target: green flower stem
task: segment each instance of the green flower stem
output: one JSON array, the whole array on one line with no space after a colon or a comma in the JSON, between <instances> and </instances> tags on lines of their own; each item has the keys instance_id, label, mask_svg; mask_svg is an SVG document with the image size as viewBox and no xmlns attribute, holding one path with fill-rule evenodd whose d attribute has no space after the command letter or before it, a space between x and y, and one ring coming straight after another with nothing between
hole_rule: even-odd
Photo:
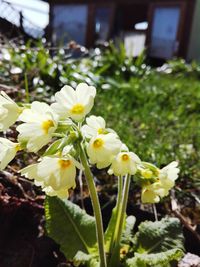
<instances>
[{"instance_id":1,"label":"green flower stem","mask_svg":"<svg viewBox=\"0 0 200 267\"><path fill-rule=\"evenodd\" d=\"M123 196L121 209L120 224L119 222L120 227L118 232L118 236L116 242L118 245L120 242L122 233L125 219L126 217L126 212L128 199L130 184L131 176L129 175L127 175L125 179L125 181L123 191Z\"/></svg>"},{"instance_id":2,"label":"green flower stem","mask_svg":"<svg viewBox=\"0 0 200 267\"><path fill-rule=\"evenodd\" d=\"M120 227L119 225L120 221L121 211L120 212L121 209L123 188L123 178L124 177L120 176L118 178L118 194L116 206L116 223L114 232L112 238L110 248L110 254L111 254L116 241L116 239L118 235L119 227Z\"/></svg>"},{"instance_id":3,"label":"green flower stem","mask_svg":"<svg viewBox=\"0 0 200 267\"><path fill-rule=\"evenodd\" d=\"M98 245L100 261L100 267L107 267L105 251L104 246L104 235L102 219L101 211L97 193L94 182L92 173L91 172L84 150L81 145L80 150L80 157L82 164L83 165L86 178L90 193L92 203L93 207L94 214L96 223L96 230Z\"/></svg>"},{"instance_id":4,"label":"green flower stem","mask_svg":"<svg viewBox=\"0 0 200 267\"><path fill-rule=\"evenodd\" d=\"M117 211L119 209L121 202L122 198L123 186L123 178L124 177L120 176L118 178L118 190L117 205L116 203Z\"/></svg>"},{"instance_id":5,"label":"green flower stem","mask_svg":"<svg viewBox=\"0 0 200 267\"><path fill-rule=\"evenodd\" d=\"M30 103L30 97L28 83L27 73L25 71L24 78L24 83L25 87L26 99L27 103Z\"/></svg>"},{"instance_id":6,"label":"green flower stem","mask_svg":"<svg viewBox=\"0 0 200 267\"><path fill-rule=\"evenodd\" d=\"M124 230L124 224L126 216L126 211L128 199L129 190L130 184L130 180L131 176L129 175L128 174L125 178L124 186L123 191L122 198L119 204L117 217L116 228L115 230L116 234L115 241L113 245L114 246L112 252L112 254L110 262L110 267L114 267L119 266L120 262L120 244L123 228Z\"/></svg>"}]
</instances>

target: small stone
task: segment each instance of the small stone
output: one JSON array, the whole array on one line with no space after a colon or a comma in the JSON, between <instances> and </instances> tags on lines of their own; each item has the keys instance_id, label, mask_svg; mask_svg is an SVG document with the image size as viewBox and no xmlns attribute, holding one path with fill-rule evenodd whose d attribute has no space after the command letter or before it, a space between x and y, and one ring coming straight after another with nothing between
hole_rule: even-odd
<instances>
[{"instance_id":1,"label":"small stone","mask_svg":"<svg viewBox=\"0 0 200 267\"><path fill-rule=\"evenodd\" d=\"M189 253L187 253L182 260L178 263L178 267L200 267L200 257L196 255Z\"/></svg>"}]
</instances>

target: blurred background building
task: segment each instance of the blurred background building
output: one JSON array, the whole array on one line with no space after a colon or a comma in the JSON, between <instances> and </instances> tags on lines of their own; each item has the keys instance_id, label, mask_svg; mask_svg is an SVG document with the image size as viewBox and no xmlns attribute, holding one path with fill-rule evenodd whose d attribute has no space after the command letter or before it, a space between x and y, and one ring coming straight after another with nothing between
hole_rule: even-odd
<instances>
[{"instance_id":1,"label":"blurred background building","mask_svg":"<svg viewBox=\"0 0 200 267\"><path fill-rule=\"evenodd\" d=\"M130 56L137 56L146 46L148 55L153 58L164 59L170 59L176 56L191 60L193 59L200 60L200 0L101 0L45 0L41 1L35 0L1 0L0 5L1 32L8 32L11 23L26 35L36 38L45 36L55 44L65 44L73 39L78 43L89 48L95 46L95 44L102 43L111 39L121 39L124 43ZM25 15L28 10L33 14L30 16ZM36 3L31 6L27 4L32 2ZM16 28L14 30L13 34L16 34ZM11 22L10 17L14 17Z\"/></svg>"}]
</instances>

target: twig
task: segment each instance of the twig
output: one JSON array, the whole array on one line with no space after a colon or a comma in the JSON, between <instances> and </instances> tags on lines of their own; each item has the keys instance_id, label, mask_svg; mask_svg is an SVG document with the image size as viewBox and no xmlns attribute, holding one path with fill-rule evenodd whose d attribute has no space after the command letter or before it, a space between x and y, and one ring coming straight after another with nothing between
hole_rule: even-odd
<instances>
[{"instance_id":1,"label":"twig","mask_svg":"<svg viewBox=\"0 0 200 267\"><path fill-rule=\"evenodd\" d=\"M195 231L195 227L192 227L192 225L190 225L182 214L180 213L176 198L175 199L175 195L174 191L172 191L171 196L171 206L173 214L178 218L179 218L179 219L182 223L196 238L200 243L200 235Z\"/></svg>"},{"instance_id":2,"label":"twig","mask_svg":"<svg viewBox=\"0 0 200 267\"><path fill-rule=\"evenodd\" d=\"M19 174L19 172L10 166L8 165L7 167L13 172L18 175L18 176L13 175L12 177L11 176L12 174L9 173L5 171L2 171L2 172L4 175L3 179L5 179L10 183L18 188L21 192L23 196L26 200L29 200L34 201L34 199L27 194L24 189L22 185L18 182L19 176L18 178ZM26 182L29 182L27 179Z\"/></svg>"}]
</instances>

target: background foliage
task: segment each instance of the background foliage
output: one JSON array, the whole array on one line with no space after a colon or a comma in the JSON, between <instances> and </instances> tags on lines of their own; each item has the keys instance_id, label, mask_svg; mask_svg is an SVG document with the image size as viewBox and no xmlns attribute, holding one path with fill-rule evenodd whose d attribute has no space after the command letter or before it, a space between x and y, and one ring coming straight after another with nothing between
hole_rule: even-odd
<instances>
[{"instance_id":1,"label":"background foliage","mask_svg":"<svg viewBox=\"0 0 200 267\"><path fill-rule=\"evenodd\" d=\"M0 82L5 84L18 86L29 90L31 100L39 99L52 102L51 95L65 84L69 84L75 87L77 83L84 81L97 87L98 91L94 113L105 117L109 127L114 128L119 134L123 141L143 159L162 166L175 159L180 161L181 171L181 178L179 182L182 188L188 189L199 186L200 170L198 164L198 159L200 155L200 84L200 66L194 62L189 65L182 60L174 60L157 69L149 67L146 63L145 54L136 59L127 57L123 44L116 48L112 43L107 47L101 47L89 52L85 49L75 45L60 49L48 49L41 40L35 49L30 42L25 46L12 46L2 49L0 72ZM20 95L24 91L19 90Z\"/></svg>"}]
</instances>

